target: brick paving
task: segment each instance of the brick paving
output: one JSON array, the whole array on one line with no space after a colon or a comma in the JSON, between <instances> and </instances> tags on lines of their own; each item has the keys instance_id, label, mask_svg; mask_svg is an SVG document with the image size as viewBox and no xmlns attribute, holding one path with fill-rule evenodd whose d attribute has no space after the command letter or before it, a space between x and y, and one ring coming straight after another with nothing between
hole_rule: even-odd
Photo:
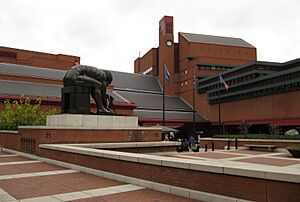
<instances>
[{"instance_id":1,"label":"brick paving","mask_svg":"<svg viewBox=\"0 0 300 202\"><path fill-rule=\"evenodd\" d=\"M29 161L33 160L25 157L19 156L4 156L6 157L1 157L0 159L0 163L11 162L25 161Z\"/></svg>"},{"instance_id":2,"label":"brick paving","mask_svg":"<svg viewBox=\"0 0 300 202\"><path fill-rule=\"evenodd\" d=\"M100 188L112 186L121 185L122 183L115 181L110 180L100 177L96 177L92 175L83 173L72 173L70 174L54 175L38 177L32 177L16 179L9 179L0 181L0 187L11 195L17 199L22 199L52 195L65 193L85 190L92 189Z\"/></svg>"},{"instance_id":3,"label":"brick paving","mask_svg":"<svg viewBox=\"0 0 300 202\"><path fill-rule=\"evenodd\" d=\"M264 154L268 154L269 152L260 151L246 150L227 150L224 152L233 153L244 154L257 155Z\"/></svg>"},{"instance_id":4,"label":"brick paving","mask_svg":"<svg viewBox=\"0 0 300 202\"><path fill-rule=\"evenodd\" d=\"M254 157L256 158L251 158L235 160L235 161L242 162L258 164L266 165L279 166L286 166L300 164L300 161L297 161L285 159L280 159L264 157Z\"/></svg>"},{"instance_id":5,"label":"brick paving","mask_svg":"<svg viewBox=\"0 0 300 202\"><path fill-rule=\"evenodd\" d=\"M2 156L5 155L9 155L9 153L2 153L0 168L0 201L14 201L19 200L22 202L53 201L63 201L67 200L80 201L129 201L161 202L164 201L169 202L197 201L191 199L157 191L134 185L127 184L93 175L79 172L59 174L52 174L51 171L64 171L66 168L42 162L29 162L33 160L31 159L19 156ZM44 171L46 174L42 176L29 176L32 174L39 173ZM11 175L13 178L6 179L3 177Z\"/></svg>"},{"instance_id":6,"label":"brick paving","mask_svg":"<svg viewBox=\"0 0 300 202\"><path fill-rule=\"evenodd\" d=\"M50 171L59 170L64 170L65 168L59 166L53 165L46 163L42 162L39 162L35 163L29 163L10 165L0 165L0 175L7 175L18 174L36 172Z\"/></svg>"},{"instance_id":7,"label":"brick paving","mask_svg":"<svg viewBox=\"0 0 300 202\"><path fill-rule=\"evenodd\" d=\"M261 151L245 150L215 150L217 151L202 152L204 151L197 152L193 152L177 153L173 155L168 154L167 156L170 156L182 158L188 158L193 157L193 159L195 159L199 158L199 160L216 160L221 161L223 160L236 162L240 162L264 165L279 166L279 167L286 166L300 165L300 159L294 158L288 153L278 153Z\"/></svg>"}]
</instances>

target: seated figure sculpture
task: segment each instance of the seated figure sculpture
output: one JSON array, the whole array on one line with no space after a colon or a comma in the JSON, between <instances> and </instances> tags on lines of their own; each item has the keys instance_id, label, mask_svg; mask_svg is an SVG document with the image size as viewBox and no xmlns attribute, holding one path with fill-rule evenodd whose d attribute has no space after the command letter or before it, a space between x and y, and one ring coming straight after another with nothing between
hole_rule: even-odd
<instances>
[{"instance_id":1,"label":"seated figure sculpture","mask_svg":"<svg viewBox=\"0 0 300 202\"><path fill-rule=\"evenodd\" d=\"M91 89L91 95L94 100L95 100L97 108L97 114L111 114L109 107L108 98L106 93L106 89L109 84L111 84L112 80L112 75L110 71L104 70L99 69L95 67L83 65L77 65L68 70L63 79L63 81L64 87L69 86L83 86L90 87Z\"/></svg>"}]
</instances>

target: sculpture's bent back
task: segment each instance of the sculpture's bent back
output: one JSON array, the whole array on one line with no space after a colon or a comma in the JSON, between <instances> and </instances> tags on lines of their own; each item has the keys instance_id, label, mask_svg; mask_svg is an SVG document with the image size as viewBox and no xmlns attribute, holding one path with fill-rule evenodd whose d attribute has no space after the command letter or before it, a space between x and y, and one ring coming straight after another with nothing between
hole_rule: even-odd
<instances>
[{"instance_id":1,"label":"sculpture's bent back","mask_svg":"<svg viewBox=\"0 0 300 202\"><path fill-rule=\"evenodd\" d=\"M106 90L107 87L113 80L111 72L106 70L102 70L95 67L83 65L77 65L68 70L63 79L64 86L62 89L62 113L88 114L90 113L90 94L95 101L97 108L97 114L112 114L113 108L111 111L108 106L112 106L113 98L109 95L107 95Z\"/></svg>"}]
</instances>

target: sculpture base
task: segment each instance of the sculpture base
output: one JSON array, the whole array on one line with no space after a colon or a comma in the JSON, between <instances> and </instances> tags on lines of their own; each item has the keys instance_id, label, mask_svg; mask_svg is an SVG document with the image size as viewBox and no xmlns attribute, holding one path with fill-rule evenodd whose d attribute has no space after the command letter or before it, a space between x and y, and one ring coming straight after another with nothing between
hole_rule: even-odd
<instances>
[{"instance_id":1,"label":"sculpture base","mask_svg":"<svg viewBox=\"0 0 300 202\"><path fill-rule=\"evenodd\" d=\"M56 115L48 116L47 119L47 126L54 127L70 127L83 128L104 129L126 129L130 128L133 129L138 127L138 117L134 116L124 116L102 115L89 115L67 114L59 114L61 115Z\"/></svg>"}]
</instances>

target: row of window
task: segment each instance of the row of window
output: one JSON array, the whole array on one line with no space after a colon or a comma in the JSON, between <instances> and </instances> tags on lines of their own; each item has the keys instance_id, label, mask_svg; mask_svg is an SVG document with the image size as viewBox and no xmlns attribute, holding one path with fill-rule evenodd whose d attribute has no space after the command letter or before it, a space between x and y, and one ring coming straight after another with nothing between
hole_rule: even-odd
<instances>
[{"instance_id":1,"label":"row of window","mask_svg":"<svg viewBox=\"0 0 300 202\"><path fill-rule=\"evenodd\" d=\"M274 87L260 90L251 92L246 92L248 93L234 95L225 97L220 99L220 102L229 102L237 100L252 98L262 96L272 95L282 93L298 90L300 90L300 82L295 82L295 83L279 86ZM219 103L219 99L217 98L213 98L215 99L209 99L209 103L211 104L215 104Z\"/></svg>"},{"instance_id":2,"label":"row of window","mask_svg":"<svg viewBox=\"0 0 300 202\"><path fill-rule=\"evenodd\" d=\"M246 89L254 88L258 86L265 86L275 84L280 82L289 81L295 79L300 78L300 72L295 72L293 73L292 73L276 77L252 83L247 84L234 87L228 88L230 89L229 91L231 92L238 91ZM209 96L214 96L218 95L218 92L215 91L215 92L210 93ZM230 84L229 85L230 87Z\"/></svg>"},{"instance_id":3,"label":"row of window","mask_svg":"<svg viewBox=\"0 0 300 202\"><path fill-rule=\"evenodd\" d=\"M223 71L233 68L229 66L228 67L215 65L198 65L198 71L205 70L212 70ZM180 74L181 76L186 75L188 74L188 70L186 68L185 70L180 72Z\"/></svg>"},{"instance_id":4,"label":"row of window","mask_svg":"<svg viewBox=\"0 0 300 202\"><path fill-rule=\"evenodd\" d=\"M226 78L236 76L244 73L247 72L254 70L278 70L276 69L277 67L270 66L256 65L250 65L250 66L234 71L226 74L226 75L227 76L223 77L226 81ZM219 77L214 78L214 79L201 82L201 85L205 85L209 84L213 82L218 82ZM226 71L228 69L227 67ZM231 66L230 69L232 68Z\"/></svg>"},{"instance_id":5,"label":"row of window","mask_svg":"<svg viewBox=\"0 0 300 202\"><path fill-rule=\"evenodd\" d=\"M199 66L198 67L198 71L203 70L216 70L221 71L222 69L222 71L230 69L228 67L218 66L211 66L201 65Z\"/></svg>"},{"instance_id":6,"label":"row of window","mask_svg":"<svg viewBox=\"0 0 300 202\"><path fill-rule=\"evenodd\" d=\"M241 55L243 54L246 55L251 54L246 50L237 50L223 49L219 49L207 47L208 48L202 47L200 47L200 51L204 51L218 53L218 52L222 54L233 54L231 53Z\"/></svg>"},{"instance_id":7,"label":"row of window","mask_svg":"<svg viewBox=\"0 0 300 202\"><path fill-rule=\"evenodd\" d=\"M266 74L257 73L254 73L246 75L245 76L234 79L227 81L225 82L230 86L240 83L252 80L262 76L265 76ZM210 90L217 89L220 87L220 84L218 80L217 83L213 85L208 86L203 88L202 89L200 85L200 88L198 90L199 93L205 93L205 92Z\"/></svg>"}]
</instances>

